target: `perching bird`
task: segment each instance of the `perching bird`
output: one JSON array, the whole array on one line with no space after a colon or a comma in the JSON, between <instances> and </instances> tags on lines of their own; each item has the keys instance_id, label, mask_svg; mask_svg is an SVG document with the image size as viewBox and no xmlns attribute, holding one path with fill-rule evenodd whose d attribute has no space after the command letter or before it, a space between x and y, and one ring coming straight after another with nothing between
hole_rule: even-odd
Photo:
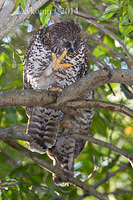
<instances>
[{"instance_id":1,"label":"perching bird","mask_svg":"<svg viewBox=\"0 0 133 200\"><path fill-rule=\"evenodd\" d=\"M85 44L83 40L80 36L80 28L76 25L72 23L68 22L61 22L38 30L31 38L25 55L24 62L24 89L39 89L59 91L68 86L69 86L77 81L86 74L89 73L89 63L87 49ZM59 128L61 123L66 124L70 124L72 129L70 130L78 130L77 132L81 134L87 134L89 126L90 126L92 121L93 113L92 109L79 109L80 116L75 116L67 115L59 110L55 110L42 107L27 107L26 110L29 119L28 122L27 133L31 135L31 140L29 143L29 148L33 151L41 153L47 152L50 157L54 160L54 164L59 168L63 169L65 173L69 176L74 176L74 159L79 155L83 148L85 143L83 141L74 139L71 135L67 133L66 128ZM61 184L65 185L66 183L62 180L54 175L54 179L57 184ZM93 99L93 94L94 93L90 92L87 97L89 99Z\"/></svg>"}]
</instances>

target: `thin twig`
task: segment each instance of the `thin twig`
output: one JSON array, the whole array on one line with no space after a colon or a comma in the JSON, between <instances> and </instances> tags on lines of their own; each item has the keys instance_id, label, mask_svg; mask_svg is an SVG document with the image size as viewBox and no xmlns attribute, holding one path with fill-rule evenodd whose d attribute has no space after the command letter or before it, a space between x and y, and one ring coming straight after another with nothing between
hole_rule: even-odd
<instances>
[{"instance_id":1,"label":"thin twig","mask_svg":"<svg viewBox=\"0 0 133 200\"><path fill-rule=\"evenodd\" d=\"M121 165L118 169L111 173L108 173L106 177L103 178L98 182L94 185L94 188L96 188L103 184L112 177L116 175L118 173L132 166L128 163L126 164Z\"/></svg>"},{"instance_id":2,"label":"thin twig","mask_svg":"<svg viewBox=\"0 0 133 200\"><path fill-rule=\"evenodd\" d=\"M84 14L79 12L79 16L78 13L77 11L73 11L73 14L80 17L81 15L85 15L81 17L88 19L89 20L94 20L98 21L96 20L100 21L98 20L105 21L113 23L119 23L127 25L131 25L130 24L132 25L133 23L131 22L126 22L117 20L107 19L95 16L86 14L84 12Z\"/></svg>"},{"instance_id":3,"label":"thin twig","mask_svg":"<svg viewBox=\"0 0 133 200\"><path fill-rule=\"evenodd\" d=\"M79 101L74 101L66 102L65 105L66 107L70 107L74 109L87 107L99 108L108 109L106 110L111 110L115 111L120 112L128 116L133 118L133 110L121 104L119 104L107 102L95 100L86 101L84 100L77 100Z\"/></svg>"},{"instance_id":4,"label":"thin twig","mask_svg":"<svg viewBox=\"0 0 133 200\"><path fill-rule=\"evenodd\" d=\"M5 1L6 0L1 0L0 3L0 9L1 9Z\"/></svg>"},{"instance_id":5,"label":"thin twig","mask_svg":"<svg viewBox=\"0 0 133 200\"><path fill-rule=\"evenodd\" d=\"M109 149L110 150L111 150L118 153L119 154L127 158L132 162L133 160L133 154L130 153L111 144L100 140L92 137L90 136L77 134L77 132L75 135L75 133L72 129L71 134L71 135L77 139L79 139L91 142L98 145L102 146ZM30 140L31 135L21 133L21 134L17 132L14 132L12 135L11 132L6 132L4 128L4 131L2 132L3 129L1 127L0 131L0 135L1 135L4 137L0 137L1 140L4 140L8 138L9 139L24 140L26 141ZM5 133L5 138L4 136ZM8 137L9 135L9 138Z\"/></svg>"},{"instance_id":6,"label":"thin twig","mask_svg":"<svg viewBox=\"0 0 133 200\"><path fill-rule=\"evenodd\" d=\"M7 132L3 131L3 132L0 132L0 140L8 140L6 139L18 140L29 141L31 137L31 135L29 135L19 132ZM1 131L1 128L0 130Z\"/></svg>"},{"instance_id":7,"label":"thin twig","mask_svg":"<svg viewBox=\"0 0 133 200\"><path fill-rule=\"evenodd\" d=\"M100 24L98 23L87 15L86 14L74 11L73 10L73 14L76 16L82 17L83 18L87 20L87 22L91 23L92 24L99 28L110 36L115 40L117 40L122 48L130 59L133 61L133 57L129 52L125 45L123 43L114 33L109 30L105 28L103 24Z\"/></svg>"},{"instance_id":8,"label":"thin twig","mask_svg":"<svg viewBox=\"0 0 133 200\"><path fill-rule=\"evenodd\" d=\"M84 135L74 134L74 133L71 135L77 139L80 139L91 142L98 145L102 146L111 150L118 153L119 154L130 160L131 166L133 163L133 154L130 153L111 144L100 140L92 137L90 136Z\"/></svg>"},{"instance_id":9,"label":"thin twig","mask_svg":"<svg viewBox=\"0 0 133 200\"><path fill-rule=\"evenodd\" d=\"M16 159L15 161L15 158L14 158L6 151L2 149L0 149L1 154L3 154L6 158L6 159L10 160L10 163L13 163L14 166L17 167L19 166L19 164Z\"/></svg>"},{"instance_id":10,"label":"thin twig","mask_svg":"<svg viewBox=\"0 0 133 200\"><path fill-rule=\"evenodd\" d=\"M9 32L16 26L21 23L25 21L25 19L29 17L30 15L34 13L42 6L47 2L49 1L47 0L40 0L38 1L32 6L25 10L22 14L13 16L10 21L10 22L6 24L6 25L0 32L0 40Z\"/></svg>"},{"instance_id":11,"label":"thin twig","mask_svg":"<svg viewBox=\"0 0 133 200\"><path fill-rule=\"evenodd\" d=\"M125 190L124 188L122 189L118 189L113 192L104 193L107 195L112 194L126 194L124 193L129 194L133 194L133 190Z\"/></svg>"},{"instance_id":12,"label":"thin twig","mask_svg":"<svg viewBox=\"0 0 133 200\"><path fill-rule=\"evenodd\" d=\"M117 52L112 49L108 46L100 39L95 35L90 34L82 31L81 35L82 33L82 35L95 41L99 44L103 46L104 47L117 58L117 57L120 58L121 58L121 60L125 62L130 70L132 70L132 66L130 61Z\"/></svg>"}]
</instances>

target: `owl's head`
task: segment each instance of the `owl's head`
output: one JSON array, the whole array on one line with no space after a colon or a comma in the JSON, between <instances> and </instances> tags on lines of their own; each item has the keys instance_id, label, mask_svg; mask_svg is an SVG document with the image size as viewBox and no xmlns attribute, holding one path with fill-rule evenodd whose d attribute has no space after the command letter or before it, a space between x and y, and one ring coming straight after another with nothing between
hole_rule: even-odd
<instances>
[{"instance_id":1,"label":"owl's head","mask_svg":"<svg viewBox=\"0 0 133 200\"><path fill-rule=\"evenodd\" d=\"M68 50L68 53L72 53L80 48L80 33L81 29L76 25L70 22L62 22L49 26L49 31L51 43L51 49L53 53L59 54L63 53L64 50Z\"/></svg>"}]
</instances>

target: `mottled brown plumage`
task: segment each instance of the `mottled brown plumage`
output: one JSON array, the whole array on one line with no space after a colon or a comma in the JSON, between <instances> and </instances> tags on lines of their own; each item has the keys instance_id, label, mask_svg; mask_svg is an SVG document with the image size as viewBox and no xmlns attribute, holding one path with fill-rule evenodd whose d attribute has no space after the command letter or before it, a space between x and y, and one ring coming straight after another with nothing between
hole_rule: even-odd
<instances>
[{"instance_id":1,"label":"mottled brown plumage","mask_svg":"<svg viewBox=\"0 0 133 200\"><path fill-rule=\"evenodd\" d=\"M62 89L72 84L89 72L89 62L88 58L87 49L83 40L80 36L80 28L74 24L69 22L61 22L39 30L33 35L29 43L26 53L24 61L24 89L43 89L45 90L51 87L57 87ZM29 144L29 148L33 151L41 153L47 152L50 157L54 160L54 165L64 170L65 173L69 176L74 176L74 159L79 155L82 150L84 146L85 142L80 140L77 140L71 137L71 131L77 130L76 131L81 134L87 134L89 126L91 125L93 113L92 109L81 109L78 111L82 114L79 116L75 116L67 115L61 111L57 110L49 109L41 107L27 107L26 109L29 120L28 121L27 133L31 134L32 138ZM67 50L67 55L63 59L61 63L67 64L71 64L71 67L54 70L52 55L53 52L58 59L65 50ZM59 128L59 124L62 122L71 124L72 128L70 129L70 134L66 128ZM57 184L65 185L66 183L59 178L54 175L54 179ZM91 91L86 98L93 99L93 95Z\"/></svg>"}]
</instances>

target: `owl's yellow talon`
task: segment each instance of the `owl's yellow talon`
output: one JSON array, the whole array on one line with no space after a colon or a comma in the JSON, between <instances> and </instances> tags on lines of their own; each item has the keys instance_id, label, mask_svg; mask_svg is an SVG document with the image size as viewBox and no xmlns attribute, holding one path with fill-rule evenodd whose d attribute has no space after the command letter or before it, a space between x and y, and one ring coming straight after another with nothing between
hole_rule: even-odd
<instances>
[{"instance_id":1,"label":"owl's yellow talon","mask_svg":"<svg viewBox=\"0 0 133 200\"><path fill-rule=\"evenodd\" d=\"M58 57L57 64L61 64L60 63L66 55L67 54L67 50L65 50L59 58Z\"/></svg>"},{"instance_id":2,"label":"owl's yellow talon","mask_svg":"<svg viewBox=\"0 0 133 200\"><path fill-rule=\"evenodd\" d=\"M53 62L54 68L54 70L57 70L61 68L67 68L71 67L71 64L60 64L60 63L66 55L67 54L67 50L66 49L58 59L57 60L56 54L52 53Z\"/></svg>"},{"instance_id":3,"label":"owl's yellow talon","mask_svg":"<svg viewBox=\"0 0 133 200\"><path fill-rule=\"evenodd\" d=\"M71 124L68 124L62 123L58 126L61 128L62 127L69 128L67 129L71 128Z\"/></svg>"},{"instance_id":4,"label":"owl's yellow talon","mask_svg":"<svg viewBox=\"0 0 133 200\"><path fill-rule=\"evenodd\" d=\"M62 91L62 89L57 87L56 88L52 87L47 89L49 90L48 91L58 92L61 93Z\"/></svg>"}]
</instances>

